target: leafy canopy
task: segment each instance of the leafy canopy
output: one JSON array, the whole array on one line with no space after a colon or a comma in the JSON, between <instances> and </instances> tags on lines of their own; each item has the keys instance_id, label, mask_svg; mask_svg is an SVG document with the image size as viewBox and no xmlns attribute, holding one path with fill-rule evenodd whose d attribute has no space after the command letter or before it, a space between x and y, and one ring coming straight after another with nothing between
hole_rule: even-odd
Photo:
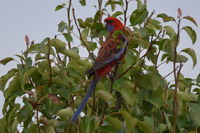
<instances>
[{"instance_id":1,"label":"leafy canopy","mask_svg":"<svg viewBox=\"0 0 200 133\"><path fill-rule=\"evenodd\" d=\"M1 65L7 65L10 61L17 60L17 68L13 68L0 78L0 89L4 95L5 101L2 112L4 116L0 121L0 131L7 133L14 133L18 132L17 127L21 127L24 133L75 133L79 132L84 133L151 133L169 132L184 133L200 132L200 102L199 98L200 92L200 74L195 80L184 76L181 71L185 63L192 58L193 68L197 64L197 60L195 52L192 48L186 48L179 51L176 48L181 45L180 40L181 33L185 31L190 39L192 44L195 44L197 37L195 30L190 26L182 26L181 21L190 21L197 27L195 19L190 16L183 16L181 9L178 9L178 17L175 18L164 13L156 14L148 11L146 2L137 1L121 0L98 1L95 15L82 19L77 17L78 9L71 9L74 1L70 0L66 3L56 6L55 11L63 10L67 10L67 20L63 21L58 24L58 34L53 38L48 37L38 43L31 42L28 36L24 36L27 47L22 54L15 57L8 57L0 61ZM120 18L123 23L127 26L127 31L126 35L129 41L129 46L124 60L120 65L115 74L111 72L111 75L115 76L115 80L106 77L99 82L93 95L85 107L82 115L75 124L71 124L69 120L80 103L86 92L90 79L87 79L84 73L90 67L95 59L94 53L105 39L107 35L102 20L109 15ZM173 69L166 76L160 74L159 69L161 65L167 66L172 65ZM84 58L79 52L83 47L87 52L88 57ZM85 0L78 0L83 7L90 2ZM171 82L165 79L170 75L175 75ZM138 4L136 9L130 8L132 4ZM80 40L79 45L75 44L77 36ZM21 99L23 103L18 103L16 99ZM172 26L173 22L177 27ZM63 36L65 40L60 40Z\"/></svg>"}]
</instances>

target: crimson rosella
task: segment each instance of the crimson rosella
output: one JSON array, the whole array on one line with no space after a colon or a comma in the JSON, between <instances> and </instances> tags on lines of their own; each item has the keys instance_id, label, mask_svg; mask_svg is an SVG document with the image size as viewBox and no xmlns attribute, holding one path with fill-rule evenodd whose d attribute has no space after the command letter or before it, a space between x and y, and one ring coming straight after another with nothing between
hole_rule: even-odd
<instances>
[{"instance_id":1,"label":"crimson rosella","mask_svg":"<svg viewBox=\"0 0 200 133\"><path fill-rule=\"evenodd\" d=\"M109 17L104 20L104 21L106 24L106 28L109 32L109 34L107 38L103 44L101 46L99 50L98 55L94 64L86 73L86 74L90 76L88 77L93 76L93 80L91 82L86 94L78 108L74 114L71 119L71 122L75 122L83 109L86 103L91 95L99 80L111 71L114 66L118 64L118 62L122 60L124 56L127 49L127 39L123 33L125 32L125 28L122 22L118 19L114 17ZM114 36L115 31L118 31L122 33L123 34L118 34ZM120 47L118 46L121 45Z\"/></svg>"}]
</instances>

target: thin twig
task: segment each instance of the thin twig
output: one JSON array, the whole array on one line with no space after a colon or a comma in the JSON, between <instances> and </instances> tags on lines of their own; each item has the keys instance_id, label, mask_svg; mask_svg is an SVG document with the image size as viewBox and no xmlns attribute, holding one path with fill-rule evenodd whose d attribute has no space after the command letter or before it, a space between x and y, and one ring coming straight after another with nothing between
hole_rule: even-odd
<instances>
[{"instance_id":1,"label":"thin twig","mask_svg":"<svg viewBox=\"0 0 200 133\"><path fill-rule=\"evenodd\" d=\"M86 48L89 54L90 57L91 55L91 57L95 62L95 59L92 52L90 51L87 45L82 36L81 31L79 27L76 19L75 12L74 8L72 8L72 12L75 24L76 27L78 31L80 38L81 41Z\"/></svg>"},{"instance_id":2,"label":"thin twig","mask_svg":"<svg viewBox=\"0 0 200 133\"><path fill-rule=\"evenodd\" d=\"M102 0L98 0L98 10L100 14L99 20L98 20L100 24L102 21L102 3L103 1ZM103 42L103 37L100 37L99 40L99 42Z\"/></svg>"},{"instance_id":3,"label":"thin twig","mask_svg":"<svg viewBox=\"0 0 200 133\"><path fill-rule=\"evenodd\" d=\"M103 1L102 0L98 0L98 10L100 13L99 22L103 21L102 20L102 3Z\"/></svg>"},{"instance_id":4,"label":"thin twig","mask_svg":"<svg viewBox=\"0 0 200 133\"><path fill-rule=\"evenodd\" d=\"M133 68L133 65L132 65L121 74L116 78L120 78Z\"/></svg>"},{"instance_id":5,"label":"thin twig","mask_svg":"<svg viewBox=\"0 0 200 133\"><path fill-rule=\"evenodd\" d=\"M159 49L157 56L156 54L156 59L155 63L154 67L155 65L155 68L158 68L157 64L159 55L160 55L161 50Z\"/></svg>"},{"instance_id":6,"label":"thin twig","mask_svg":"<svg viewBox=\"0 0 200 133\"><path fill-rule=\"evenodd\" d=\"M95 92L95 88L93 92L93 97L92 110L92 115L94 113L95 109L95 103L96 99ZM102 10L102 0L98 0L98 10L100 13L101 14ZM99 23L101 23L102 19L102 14L101 16L100 14L99 21L98 19ZM103 41L103 37L100 37L99 40L99 42Z\"/></svg>"},{"instance_id":7,"label":"thin twig","mask_svg":"<svg viewBox=\"0 0 200 133\"><path fill-rule=\"evenodd\" d=\"M155 10L154 10L147 19L145 23L144 22L144 26L145 28L154 14L155 12Z\"/></svg>"},{"instance_id":8,"label":"thin twig","mask_svg":"<svg viewBox=\"0 0 200 133\"><path fill-rule=\"evenodd\" d=\"M111 82L110 94L112 94L114 81L115 81L115 76L116 76L119 65L117 62L117 66L116 64L113 74L113 75L110 76ZM106 102L104 108L102 112L103 112L102 115L102 117L101 117L99 125L101 126L102 122L103 123L106 111L106 110L108 106L108 105Z\"/></svg>"},{"instance_id":9,"label":"thin twig","mask_svg":"<svg viewBox=\"0 0 200 133\"><path fill-rule=\"evenodd\" d=\"M105 105L102 112L103 112L99 123L99 126L101 126L103 122L105 116L105 112L108 105L106 102Z\"/></svg>"},{"instance_id":10,"label":"thin twig","mask_svg":"<svg viewBox=\"0 0 200 133\"><path fill-rule=\"evenodd\" d=\"M157 65L158 61L158 58L160 54L161 50L160 48L157 55L156 54L156 59L155 68L157 68L162 64ZM165 30L162 31L161 39L163 39L165 35Z\"/></svg>"},{"instance_id":11,"label":"thin twig","mask_svg":"<svg viewBox=\"0 0 200 133\"><path fill-rule=\"evenodd\" d=\"M71 26L71 18L70 13L72 4L72 0L69 0L69 5L67 9L67 14L68 24L69 30ZM71 48L71 44L68 40L68 46L70 50ZM68 30L68 32L69 32L69 31Z\"/></svg>"},{"instance_id":12,"label":"thin twig","mask_svg":"<svg viewBox=\"0 0 200 133\"><path fill-rule=\"evenodd\" d=\"M51 66L50 53L51 48L50 45L50 39L48 39L48 43L47 44L48 48L47 59L49 67L49 86L51 86L52 80L52 73Z\"/></svg>"},{"instance_id":13,"label":"thin twig","mask_svg":"<svg viewBox=\"0 0 200 133\"><path fill-rule=\"evenodd\" d=\"M162 31L159 32L155 39L153 40L151 39L150 45L149 45L149 47L144 55L141 58L143 58L148 55L147 55L151 49L153 45L154 42L160 37L160 35L162 33ZM152 38L153 38L153 37Z\"/></svg>"},{"instance_id":14,"label":"thin twig","mask_svg":"<svg viewBox=\"0 0 200 133\"><path fill-rule=\"evenodd\" d=\"M163 78L167 78L169 76L174 73L174 70L172 71L163 77ZM175 72L179 67L178 65L175 69Z\"/></svg>"},{"instance_id":15,"label":"thin twig","mask_svg":"<svg viewBox=\"0 0 200 133\"><path fill-rule=\"evenodd\" d=\"M145 58L149 52L152 47L154 42L158 39L162 31L160 31L157 36L154 40L151 40L149 47L146 52L142 57L139 58L143 60L142 61L141 67L143 65ZM121 74L116 78L118 78L122 77L124 75L133 68L133 65L132 65Z\"/></svg>"},{"instance_id":16,"label":"thin twig","mask_svg":"<svg viewBox=\"0 0 200 133\"><path fill-rule=\"evenodd\" d=\"M176 66L177 54L177 50L178 42L180 35L180 25L181 19L179 18L177 25L177 36L176 41L174 45L174 56L173 65L174 75L175 87L174 92L173 107L174 114L173 127L173 133L176 133L176 124L178 112L178 103L179 105L177 98L178 82L179 75L182 67L182 65L181 63L178 71L176 74Z\"/></svg>"},{"instance_id":17,"label":"thin twig","mask_svg":"<svg viewBox=\"0 0 200 133\"><path fill-rule=\"evenodd\" d=\"M126 26L127 18L128 4L129 6L128 1L129 0L125 0L125 9L123 9L124 15L124 26Z\"/></svg>"},{"instance_id":18,"label":"thin twig","mask_svg":"<svg viewBox=\"0 0 200 133\"><path fill-rule=\"evenodd\" d=\"M162 62L155 67L157 68L166 63L168 61L163 61L165 62Z\"/></svg>"},{"instance_id":19,"label":"thin twig","mask_svg":"<svg viewBox=\"0 0 200 133\"><path fill-rule=\"evenodd\" d=\"M40 133L39 120L39 113L37 109L36 111L36 116L37 128L37 133Z\"/></svg>"}]
</instances>

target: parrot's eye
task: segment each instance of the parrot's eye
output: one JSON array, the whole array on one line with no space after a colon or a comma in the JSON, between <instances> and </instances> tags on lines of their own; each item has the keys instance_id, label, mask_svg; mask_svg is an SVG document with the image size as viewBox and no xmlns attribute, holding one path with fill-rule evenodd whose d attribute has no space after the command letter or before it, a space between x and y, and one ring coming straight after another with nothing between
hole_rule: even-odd
<instances>
[{"instance_id":1,"label":"parrot's eye","mask_svg":"<svg viewBox=\"0 0 200 133\"><path fill-rule=\"evenodd\" d=\"M115 21L113 20L109 20L108 23L113 23Z\"/></svg>"}]
</instances>

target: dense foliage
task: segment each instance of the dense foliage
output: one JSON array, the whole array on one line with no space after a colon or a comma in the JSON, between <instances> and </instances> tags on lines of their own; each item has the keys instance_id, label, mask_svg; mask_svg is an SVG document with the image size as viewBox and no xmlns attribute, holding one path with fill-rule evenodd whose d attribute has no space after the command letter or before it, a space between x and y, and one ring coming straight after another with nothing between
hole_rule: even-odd
<instances>
[{"instance_id":1,"label":"dense foliage","mask_svg":"<svg viewBox=\"0 0 200 133\"><path fill-rule=\"evenodd\" d=\"M175 18L164 13L158 14L152 13L147 10L147 5L146 1L112 0L106 1L98 0L97 2L95 15L84 19L77 18L78 10L72 8L73 2L69 0L67 4L58 5L55 10L66 10L68 20L60 22L58 26L58 32L60 33L53 38L45 38L41 43L34 43L34 41L30 41L28 36L25 36L25 42L28 48L20 55L16 55L16 58L8 57L0 61L0 63L4 65L13 60L17 60L17 67L10 70L5 75L0 78L0 90L3 92L5 100L4 106L2 111L4 116L0 121L0 133L17 133L20 128L23 133L126 133L155 133L162 132L191 133L200 132L200 101L199 97L200 91L200 75L195 80L184 76L181 71L188 59L193 60L193 68L197 62L195 51L190 48L186 48L179 51L177 48L180 44L180 33L186 31L193 44L196 42L197 36L195 32L191 26L182 26L181 21L190 21L193 26L197 25L196 21L190 16L184 16L179 8ZM107 31L104 28L102 20L109 15L120 18L127 27L127 36L129 39L129 45L124 61L120 63L120 67L115 72L111 73L115 78L107 77L101 80L98 84L95 91L84 109L84 114L80 117L76 123L70 123L70 118L84 96L90 80L83 74L87 69L91 67L95 59L95 52L107 35ZM160 65L172 65L172 69L167 76L160 74L159 69ZM78 52L83 48L87 51L88 57L84 57ZM86 5L86 0L78 0L82 6ZM129 8L131 4L137 4L137 9ZM173 75L171 81L165 80L169 75ZM65 41L58 38L65 37Z\"/></svg>"}]
</instances>

